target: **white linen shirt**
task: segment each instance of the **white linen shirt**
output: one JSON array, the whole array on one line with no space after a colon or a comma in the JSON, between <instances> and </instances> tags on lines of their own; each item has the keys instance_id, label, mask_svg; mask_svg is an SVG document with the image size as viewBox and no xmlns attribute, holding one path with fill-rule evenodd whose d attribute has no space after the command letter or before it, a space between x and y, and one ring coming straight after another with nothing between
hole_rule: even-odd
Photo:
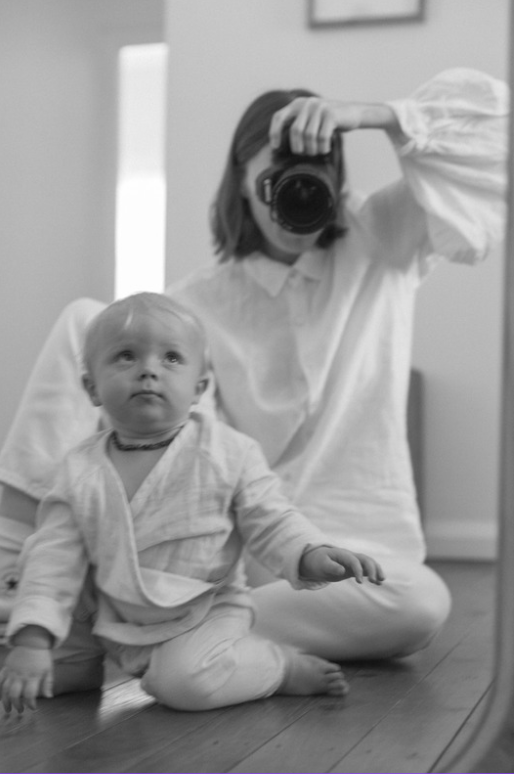
<instances>
[{"instance_id":1,"label":"white linen shirt","mask_svg":"<svg viewBox=\"0 0 514 774\"><path fill-rule=\"evenodd\" d=\"M506 84L473 70L457 69L445 72L420 88L409 100L390 103L409 142L396 148L404 178L367 198L347 195L344 204L348 232L329 249L314 249L301 255L292 267L257 254L203 269L169 288L167 292L192 309L204 323L208 335L219 410L228 423L259 441L272 468L279 474L296 506L332 539L353 550L377 556L400 555L423 561L425 549L416 501L406 434L406 398L409 378L414 300L420 281L441 258L470 263L481 260L503 235L505 209L508 97Z\"/></svg>"},{"instance_id":2,"label":"white linen shirt","mask_svg":"<svg viewBox=\"0 0 514 774\"><path fill-rule=\"evenodd\" d=\"M240 560L243 544L277 576L286 578L294 588L316 589L326 584L299 579L298 569L302 553L308 548L326 544L328 539L295 509L283 495L279 478L269 470L258 444L200 410L192 412L190 419L148 475L130 502L107 452L110 430L97 434L67 454L59 470L53 490L43 499L38 514L39 528L24 546L22 580L6 634L9 638L28 623L43 626L54 635L57 646L67 637L73 612L90 562L99 599L98 613L94 633L118 643L133 645L149 645L161 642L193 628L204 617L217 599L251 608Z\"/></svg>"}]
</instances>

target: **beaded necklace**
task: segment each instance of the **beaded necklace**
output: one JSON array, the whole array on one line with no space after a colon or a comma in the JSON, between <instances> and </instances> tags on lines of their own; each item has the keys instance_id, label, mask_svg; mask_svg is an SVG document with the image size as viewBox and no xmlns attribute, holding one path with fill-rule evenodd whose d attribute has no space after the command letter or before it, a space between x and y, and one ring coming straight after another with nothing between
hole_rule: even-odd
<instances>
[{"instance_id":1,"label":"beaded necklace","mask_svg":"<svg viewBox=\"0 0 514 774\"><path fill-rule=\"evenodd\" d=\"M176 434L169 438L158 442L146 444L124 444L119 438L116 431L112 431L111 438L115 447L121 451L148 451L155 450L169 446L174 439Z\"/></svg>"}]
</instances>

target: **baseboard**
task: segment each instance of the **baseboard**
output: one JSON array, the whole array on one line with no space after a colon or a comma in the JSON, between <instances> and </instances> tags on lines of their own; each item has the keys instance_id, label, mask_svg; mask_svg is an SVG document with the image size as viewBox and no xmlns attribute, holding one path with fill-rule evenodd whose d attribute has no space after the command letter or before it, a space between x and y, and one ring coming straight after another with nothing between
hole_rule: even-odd
<instances>
[{"instance_id":1,"label":"baseboard","mask_svg":"<svg viewBox=\"0 0 514 774\"><path fill-rule=\"evenodd\" d=\"M498 549L497 542L497 525L493 523L481 524L471 524L465 521L437 524L429 528L425 524L425 532L427 544L428 559L492 560L496 558Z\"/></svg>"}]
</instances>

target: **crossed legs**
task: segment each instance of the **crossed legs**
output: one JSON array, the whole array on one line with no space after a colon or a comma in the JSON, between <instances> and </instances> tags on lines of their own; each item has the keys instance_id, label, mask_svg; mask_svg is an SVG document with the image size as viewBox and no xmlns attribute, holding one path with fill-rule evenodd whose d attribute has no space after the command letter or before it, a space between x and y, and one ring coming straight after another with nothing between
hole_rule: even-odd
<instances>
[{"instance_id":1,"label":"crossed legs","mask_svg":"<svg viewBox=\"0 0 514 774\"><path fill-rule=\"evenodd\" d=\"M427 646L443 625L449 614L451 606L450 594L442 579L427 566L395 558L391 560L379 558L386 575L386 581L378 587L368 583L358 584L352 580L331 584L315 592L293 590L286 581L276 581L252 590L252 597L256 610L255 633L279 643L286 643L329 660L340 661L367 659L371 660L406 656Z\"/></svg>"},{"instance_id":2,"label":"crossed legs","mask_svg":"<svg viewBox=\"0 0 514 774\"><path fill-rule=\"evenodd\" d=\"M264 698L276 693L297 695L326 694L342 697L347 691L347 686L339 665L302 653L291 647L277 644L250 632L251 610L220 603L198 627L154 648L151 655L149 667L141 682L142 687L160 702L177 710L204 710Z\"/></svg>"}]
</instances>

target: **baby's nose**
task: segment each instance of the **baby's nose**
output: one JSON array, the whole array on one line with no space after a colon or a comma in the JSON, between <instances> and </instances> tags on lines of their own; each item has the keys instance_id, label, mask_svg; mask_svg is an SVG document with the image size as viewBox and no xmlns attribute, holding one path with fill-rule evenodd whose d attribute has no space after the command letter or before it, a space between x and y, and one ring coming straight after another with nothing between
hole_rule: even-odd
<instances>
[{"instance_id":1,"label":"baby's nose","mask_svg":"<svg viewBox=\"0 0 514 774\"><path fill-rule=\"evenodd\" d=\"M157 363L152 360L146 360L142 365L140 375L140 379L143 380L146 378L157 378L157 374L158 370L157 367Z\"/></svg>"}]
</instances>

